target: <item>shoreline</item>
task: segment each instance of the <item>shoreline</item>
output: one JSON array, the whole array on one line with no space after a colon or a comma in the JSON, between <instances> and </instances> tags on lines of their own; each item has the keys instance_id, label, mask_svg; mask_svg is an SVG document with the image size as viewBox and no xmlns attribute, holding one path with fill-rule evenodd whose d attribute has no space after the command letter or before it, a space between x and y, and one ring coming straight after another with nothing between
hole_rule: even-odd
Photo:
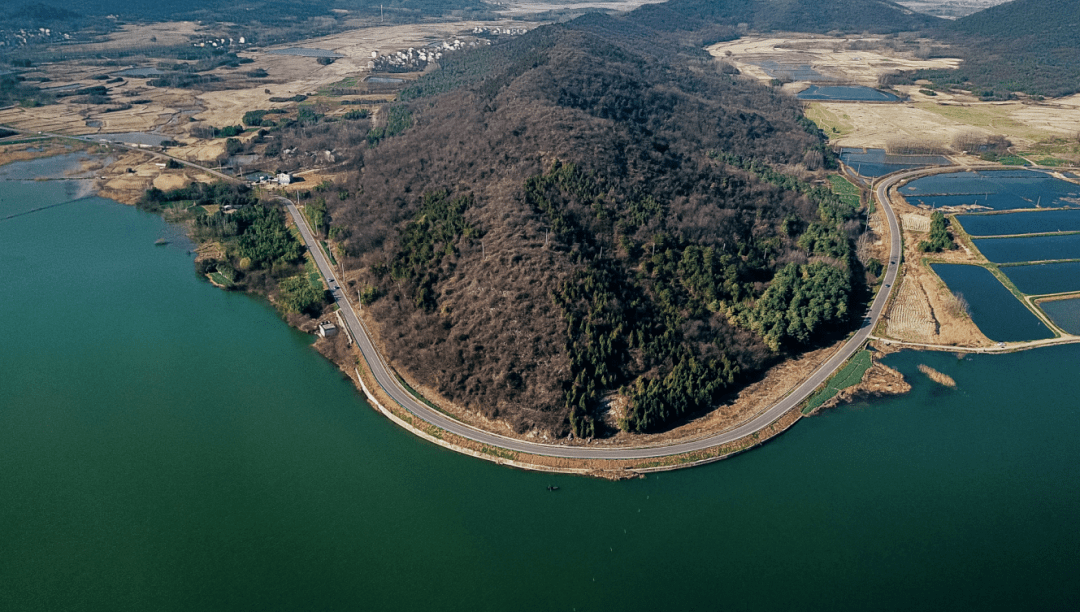
<instances>
[{"instance_id":1,"label":"shoreline","mask_svg":"<svg viewBox=\"0 0 1080 612\"><path fill-rule=\"evenodd\" d=\"M451 450L504 465L523 469L591 476L616 480L641 476L647 473L692 467L718 461L757 447L790 428L804 416L800 409L805 402L801 402L785 411L757 431L730 441L694 451L636 459L583 459L534 454L495 447L464 438L421 421L389 397L374 381L369 365L361 358L354 342L350 342L348 352L354 362L350 365L343 355L331 356L327 340L317 339L312 346L346 374L375 410L416 435ZM738 421L725 427L702 427L700 422L719 412L715 409L693 419L681 427L696 429L692 434L673 436L681 441L691 441L719 434L752 420L765 410L755 410ZM130 206L132 202L118 200L107 186L110 174L115 179L117 166L131 160L130 155L152 160L152 156L130 151L98 167L107 171L98 176L93 190L96 195ZM807 353L778 363L749 388L768 381L769 374L794 362L803 369L808 366L812 373L840 347L835 345L815 352L828 354L823 358L811 359L812 363L797 363L806 360ZM636 444L604 445L608 449L654 448L661 449L672 445L671 431L649 435L653 440L643 440ZM317 318L305 317L302 322L282 314L282 321L309 334ZM71 146L62 151L49 148L12 161L27 161L75 151ZM796 383L782 390L780 399L789 395L809 377L810 373L798 372ZM137 173L130 179L141 179L144 190L153 184L155 178ZM562 446L585 448L602 446L598 444L581 443ZM770 397L765 409L774 405L776 400ZM521 436L512 436L516 439L528 440ZM125 172L122 177L131 176Z\"/></svg>"}]
</instances>

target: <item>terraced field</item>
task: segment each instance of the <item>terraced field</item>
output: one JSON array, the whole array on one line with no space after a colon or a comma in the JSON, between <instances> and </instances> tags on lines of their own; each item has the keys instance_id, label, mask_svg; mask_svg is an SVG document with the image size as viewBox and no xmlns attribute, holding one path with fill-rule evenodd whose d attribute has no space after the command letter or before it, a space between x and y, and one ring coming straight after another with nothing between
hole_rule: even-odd
<instances>
[{"instance_id":1,"label":"terraced field","mask_svg":"<svg viewBox=\"0 0 1080 612\"><path fill-rule=\"evenodd\" d=\"M908 213L910 214L903 214L902 217L903 228L910 231L926 233L930 231L930 218L923 215Z\"/></svg>"},{"instance_id":2,"label":"terraced field","mask_svg":"<svg viewBox=\"0 0 1080 612\"><path fill-rule=\"evenodd\" d=\"M896 298L896 302L889 316L887 327L887 334L891 337L910 342L930 342L937 334L938 323L927 298L920 288L917 283L905 278L901 285Z\"/></svg>"}]
</instances>

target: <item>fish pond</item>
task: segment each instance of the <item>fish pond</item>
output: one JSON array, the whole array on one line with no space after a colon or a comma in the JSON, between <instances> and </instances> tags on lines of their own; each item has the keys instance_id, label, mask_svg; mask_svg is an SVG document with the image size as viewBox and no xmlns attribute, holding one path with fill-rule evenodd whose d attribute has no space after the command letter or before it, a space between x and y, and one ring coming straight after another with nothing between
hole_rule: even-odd
<instances>
[{"instance_id":1,"label":"fish pond","mask_svg":"<svg viewBox=\"0 0 1080 612\"><path fill-rule=\"evenodd\" d=\"M1040 207L1045 208L1080 207L1080 186L1039 171L1007 170L970 171L938 174L917 179L899 188L899 192L911 204L935 207L971 205L997 210L1008 210Z\"/></svg>"},{"instance_id":2,"label":"fish pond","mask_svg":"<svg viewBox=\"0 0 1080 612\"><path fill-rule=\"evenodd\" d=\"M946 284L950 291L961 294L968 304L972 320L987 337L995 341L1007 342L1043 339L1054 337L1053 332L1017 299L990 271L979 266L950 264L934 264L932 268Z\"/></svg>"},{"instance_id":3,"label":"fish pond","mask_svg":"<svg viewBox=\"0 0 1080 612\"><path fill-rule=\"evenodd\" d=\"M1080 231L1080 210L1072 209L1054 209L1056 210L1022 212L1003 214L958 214L955 218L970 236L998 236Z\"/></svg>"},{"instance_id":4,"label":"fish pond","mask_svg":"<svg viewBox=\"0 0 1080 612\"><path fill-rule=\"evenodd\" d=\"M834 101L886 102L898 102L900 98L890 93L863 86L854 86L812 85L806 89L799 92L796 97L801 100Z\"/></svg>"},{"instance_id":5,"label":"fish pond","mask_svg":"<svg viewBox=\"0 0 1080 612\"><path fill-rule=\"evenodd\" d=\"M1072 259L1080 259L1080 234L1066 234L1064 235L1036 236L1032 237L976 239L972 242L988 260L995 263L1012 263Z\"/></svg>"},{"instance_id":6,"label":"fish pond","mask_svg":"<svg viewBox=\"0 0 1080 612\"><path fill-rule=\"evenodd\" d=\"M1021 292L1030 295L1040 295L1080 291L1080 262L1065 262L1059 263L1016 266L1003 266L999 269L1014 283Z\"/></svg>"},{"instance_id":7,"label":"fish pond","mask_svg":"<svg viewBox=\"0 0 1080 612\"><path fill-rule=\"evenodd\" d=\"M1040 302L1039 306L1043 311L1051 320L1065 331L1071 334L1080 335L1080 298L1066 299Z\"/></svg>"},{"instance_id":8,"label":"fish pond","mask_svg":"<svg viewBox=\"0 0 1080 612\"><path fill-rule=\"evenodd\" d=\"M890 155L883 149L871 149L845 148L841 150L840 160L854 170L859 176L874 177L882 176L901 170L929 166L947 165L950 161L942 156L924 156Z\"/></svg>"},{"instance_id":9,"label":"fish pond","mask_svg":"<svg viewBox=\"0 0 1080 612\"><path fill-rule=\"evenodd\" d=\"M155 76L159 76L165 74L163 71L155 67L134 67L113 73L112 76L126 77L147 78Z\"/></svg>"},{"instance_id":10,"label":"fish pond","mask_svg":"<svg viewBox=\"0 0 1080 612\"><path fill-rule=\"evenodd\" d=\"M818 72L808 64L780 63L770 59L756 64L760 67L771 77L776 78L785 78L795 81L829 81L833 79Z\"/></svg>"}]
</instances>

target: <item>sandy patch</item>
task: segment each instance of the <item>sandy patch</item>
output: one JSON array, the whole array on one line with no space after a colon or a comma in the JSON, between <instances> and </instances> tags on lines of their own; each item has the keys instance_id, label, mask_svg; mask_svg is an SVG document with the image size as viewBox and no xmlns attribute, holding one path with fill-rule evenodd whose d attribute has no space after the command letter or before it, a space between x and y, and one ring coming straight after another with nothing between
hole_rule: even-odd
<instances>
[{"instance_id":1,"label":"sandy patch","mask_svg":"<svg viewBox=\"0 0 1080 612\"><path fill-rule=\"evenodd\" d=\"M875 87L881 75L902 70L955 68L961 61L955 58L920 59L914 56L919 45L930 45L931 41L912 41L912 51L898 52L883 47L879 50L852 49L853 43L869 46L880 44L882 37L860 37L842 38L794 34L786 37L746 37L733 41L718 43L707 48L710 54L736 66L742 73L764 81L773 79L759 64L770 61L793 66L806 65L826 77L837 81ZM794 90L802 90L808 84L804 82Z\"/></svg>"},{"instance_id":2,"label":"sandy patch","mask_svg":"<svg viewBox=\"0 0 1080 612\"><path fill-rule=\"evenodd\" d=\"M918 370L925 375L931 380L937 383L952 388L956 388L957 384L953 378L924 364L918 365Z\"/></svg>"}]
</instances>

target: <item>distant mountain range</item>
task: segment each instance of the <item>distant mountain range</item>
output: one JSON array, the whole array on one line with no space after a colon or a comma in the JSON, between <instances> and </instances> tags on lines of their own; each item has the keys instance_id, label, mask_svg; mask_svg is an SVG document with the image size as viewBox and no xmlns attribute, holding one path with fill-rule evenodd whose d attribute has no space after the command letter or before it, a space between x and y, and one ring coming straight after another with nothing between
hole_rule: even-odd
<instances>
[{"instance_id":1,"label":"distant mountain range","mask_svg":"<svg viewBox=\"0 0 1080 612\"><path fill-rule=\"evenodd\" d=\"M666 30L684 30L719 25L758 31L779 31L825 33L834 31L883 33L918 30L941 27L944 23L941 19L915 12L889 0L670 0L662 4L647 5L635 10L632 17L643 23Z\"/></svg>"},{"instance_id":2,"label":"distant mountain range","mask_svg":"<svg viewBox=\"0 0 1080 612\"><path fill-rule=\"evenodd\" d=\"M973 91L985 99L1007 99L1013 91L1036 95L1058 97L1080 92L1080 3L1076 0L1014 0L956 20L933 35L952 46L946 53L955 53L966 60L958 71L921 71L911 76L930 80L940 87L956 86Z\"/></svg>"}]
</instances>

